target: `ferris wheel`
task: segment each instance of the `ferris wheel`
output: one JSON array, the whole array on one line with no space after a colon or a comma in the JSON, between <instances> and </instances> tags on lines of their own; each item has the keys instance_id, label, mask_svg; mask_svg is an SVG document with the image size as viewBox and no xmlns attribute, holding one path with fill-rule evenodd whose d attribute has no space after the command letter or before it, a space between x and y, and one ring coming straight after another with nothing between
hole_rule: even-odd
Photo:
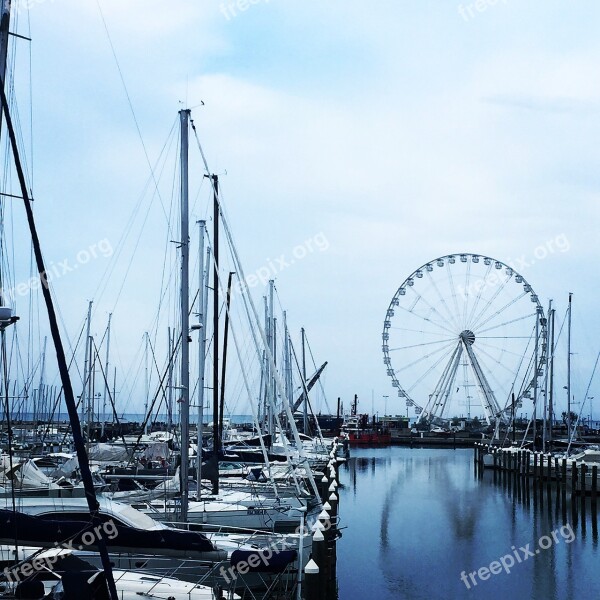
<instances>
[{"instance_id":1,"label":"ferris wheel","mask_svg":"<svg viewBox=\"0 0 600 600\"><path fill-rule=\"evenodd\" d=\"M527 281L510 266L486 256L465 253L445 256L429 262L413 272L398 288L387 310L382 336L382 347L387 373L398 393L423 421L442 422L460 414L483 414L488 423L498 420L507 420L511 411L536 394L546 360L546 319L537 295Z\"/></svg>"}]
</instances>

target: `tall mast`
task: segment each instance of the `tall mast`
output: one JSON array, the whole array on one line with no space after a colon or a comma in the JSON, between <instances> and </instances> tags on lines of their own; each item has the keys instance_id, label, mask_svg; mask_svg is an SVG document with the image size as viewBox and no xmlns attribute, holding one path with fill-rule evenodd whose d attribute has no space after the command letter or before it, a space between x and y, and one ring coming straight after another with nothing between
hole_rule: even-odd
<instances>
[{"instance_id":1,"label":"tall mast","mask_svg":"<svg viewBox=\"0 0 600 600\"><path fill-rule=\"evenodd\" d=\"M550 371L549 394L549 412L548 416L549 420L549 443L551 448L553 437L554 406L554 358L555 336L555 309L552 309L550 316L550 326L551 330L550 347Z\"/></svg>"},{"instance_id":2,"label":"tall mast","mask_svg":"<svg viewBox=\"0 0 600 600\"><path fill-rule=\"evenodd\" d=\"M216 472L215 478L213 484L213 493L218 493L219 488L218 475L218 462L221 443L219 437L219 374L218 370L219 356L219 211L218 188L218 175L212 174L213 188L213 260L214 268L213 272L214 276L213 283L213 453Z\"/></svg>"},{"instance_id":3,"label":"tall mast","mask_svg":"<svg viewBox=\"0 0 600 600\"><path fill-rule=\"evenodd\" d=\"M188 479L189 463L189 341L189 205L188 158L188 141L190 109L180 110L181 142L181 177L181 307L181 403L180 409L181 435L180 445L181 449L181 522L187 522L188 504L188 493L189 483Z\"/></svg>"},{"instance_id":4,"label":"tall mast","mask_svg":"<svg viewBox=\"0 0 600 600\"><path fill-rule=\"evenodd\" d=\"M90 377L89 372L90 341L91 315L93 301L90 301L88 306L87 321L86 338L85 355L84 368L83 389L81 399L81 418L82 422L85 422L86 407L88 402L88 382Z\"/></svg>"},{"instance_id":5,"label":"tall mast","mask_svg":"<svg viewBox=\"0 0 600 600\"><path fill-rule=\"evenodd\" d=\"M149 333L145 331L145 355L144 353L145 361L145 388L144 411L144 421L145 425L144 430L144 434L147 435L148 433L148 402L150 390L148 361L149 359Z\"/></svg>"},{"instance_id":6,"label":"tall mast","mask_svg":"<svg viewBox=\"0 0 600 600\"><path fill-rule=\"evenodd\" d=\"M44 420L43 412L44 413L43 407L44 391L45 366L46 358L47 337L45 335L44 340L43 352L42 354L40 372L40 377L37 395L37 400L38 406L37 411L34 411L33 420L35 425L38 420ZM37 437L37 427L35 427L35 433Z\"/></svg>"},{"instance_id":7,"label":"tall mast","mask_svg":"<svg viewBox=\"0 0 600 600\"><path fill-rule=\"evenodd\" d=\"M105 363L104 374L105 372L104 383L103 406L102 414L101 431L101 439L103 439L105 431L106 411L107 398L109 390L109 385L108 381L109 373L110 341L111 329L111 325L112 313L110 313L108 318L107 333L107 341Z\"/></svg>"},{"instance_id":8,"label":"tall mast","mask_svg":"<svg viewBox=\"0 0 600 600\"><path fill-rule=\"evenodd\" d=\"M169 433L172 433L173 419L173 403L172 399L173 395L173 357L174 347L173 338L170 327L168 327L168 372L167 379L168 377L167 388L167 429Z\"/></svg>"},{"instance_id":9,"label":"tall mast","mask_svg":"<svg viewBox=\"0 0 600 600\"><path fill-rule=\"evenodd\" d=\"M227 360L227 356L228 338L230 318L231 290L234 272L230 272L228 278L225 318L223 342L223 352L221 378L220 396L219 429L219 436L221 440L223 436L223 423L225 394L225 383Z\"/></svg>"},{"instance_id":10,"label":"tall mast","mask_svg":"<svg viewBox=\"0 0 600 600\"><path fill-rule=\"evenodd\" d=\"M267 410L269 426L269 432L273 435L275 434L275 430L273 410L273 406L275 406L275 369L273 367L270 371L270 376L268 382L268 394L269 401L267 406ZM269 318L269 329L270 335L269 346L270 352L273 357L273 361L276 361L274 350L274 342L275 338L274 327L274 280L269 280L269 306L268 310Z\"/></svg>"},{"instance_id":11,"label":"tall mast","mask_svg":"<svg viewBox=\"0 0 600 600\"><path fill-rule=\"evenodd\" d=\"M0 73L2 78L2 82L6 81L6 77L8 58L8 46L10 25L11 7L11 0L1 0L0 33ZM2 126L2 120L0 117L0 131ZM5 92L7 89L3 83Z\"/></svg>"},{"instance_id":12,"label":"tall mast","mask_svg":"<svg viewBox=\"0 0 600 600\"><path fill-rule=\"evenodd\" d=\"M208 288L204 262L204 253L206 226L206 221L198 220L199 228L199 281L198 304L198 313L199 323L201 327L198 333L198 342L199 346L198 353L198 404L197 427L197 447L196 468L197 490L197 498L199 501L201 496L203 429L205 380L206 340L206 307L207 301L206 292ZM208 257L207 255L206 268L208 268Z\"/></svg>"},{"instance_id":13,"label":"tall mast","mask_svg":"<svg viewBox=\"0 0 600 600\"><path fill-rule=\"evenodd\" d=\"M549 383L549 362L547 358L545 372L544 395L543 418L543 451L546 452L548 427ZM548 357L551 350L548 347L550 323L548 324L546 330L546 357ZM549 319L552 311L552 300L550 300L548 310L548 317Z\"/></svg>"},{"instance_id":14,"label":"tall mast","mask_svg":"<svg viewBox=\"0 0 600 600\"><path fill-rule=\"evenodd\" d=\"M537 451L536 443L537 431L537 412L538 390L538 365L539 343L540 308L536 308L535 343L534 373L534 390L533 413L533 441L534 447Z\"/></svg>"},{"instance_id":15,"label":"tall mast","mask_svg":"<svg viewBox=\"0 0 600 600\"><path fill-rule=\"evenodd\" d=\"M305 330L303 327L301 330L302 344L302 377L304 382L304 386L306 386L306 367L305 344ZM304 403L303 410L303 433L308 436L308 398L305 393Z\"/></svg>"},{"instance_id":16,"label":"tall mast","mask_svg":"<svg viewBox=\"0 0 600 600\"><path fill-rule=\"evenodd\" d=\"M568 308L568 340L567 373L567 393L568 397L567 408L567 417L568 439L571 440L571 326L572 318L571 320L572 308L572 293L569 293Z\"/></svg>"}]
</instances>

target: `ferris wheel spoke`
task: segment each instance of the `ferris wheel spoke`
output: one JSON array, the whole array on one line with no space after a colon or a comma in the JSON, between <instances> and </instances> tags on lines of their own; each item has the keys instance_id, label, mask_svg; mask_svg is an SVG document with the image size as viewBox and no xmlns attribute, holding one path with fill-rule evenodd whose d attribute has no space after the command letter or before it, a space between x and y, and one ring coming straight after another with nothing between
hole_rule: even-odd
<instances>
[{"instance_id":1,"label":"ferris wheel spoke","mask_svg":"<svg viewBox=\"0 0 600 600\"><path fill-rule=\"evenodd\" d=\"M480 301L487 284L489 274L492 268L491 262L487 267L485 275L478 280L475 284L476 288L478 283L483 283L479 287L478 293L476 297L472 307L468 314L467 318L465 319L464 328L472 329L470 323ZM469 289L467 289L465 294L469 295Z\"/></svg>"},{"instance_id":2,"label":"ferris wheel spoke","mask_svg":"<svg viewBox=\"0 0 600 600\"><path fill-rule=\"evenodd\" d=\"M442 324L427 317L418 314L410 310L403 307L398 307L402 310L406 312L435 326L455 336L456 332L450 329ZM431 307L433 311L439 314L436 310ZM420 293L419 295L416 291L415 293L420 297Z\"/></svg>"},{"instance_id":3,"label":"ferris wheel spoke","mask_svg":"<svg viewBox=\"0 0 600 600\"><path fill-rule=\"evenodd\" d=\"M460 311L457 299L457 291L455 287L452 272L451 264L448 260L446 263L446 268L452 291L451 294L455 310L456 319L460 319Z\"/></svg>"},{"instance_id":4,"label":"ferris wheel spoke","mask_svg":"<svg viewBox=\"0 0 600 600\"><path fill-rule=\"evenodd\" d=\"M509 320L504 322L482 330L475 329L473 330L477 337L480 337L481 333L486 333L495 329L517 322L526 319L530 319L535 317L535 313L531 313L526 315Z\"/></svg>"},{"instance_id":5,"label":"ferris wheel spoke","mask_svg":"<svg viewBox=\"0 0 600 600\"><path fill-rule=\"evenodd\" d=\"M442 335L438 332L434 331L427 331L415 329L400 327L389 326L391 330L393 330L409 332L413 333L417 333L421 335Z\"/></svg>"},{"instance_id":6,"label":"ferris wheel spoke","mask_svg":"<svg viewBox=\"0 0 600 600\"><path fill-rule=\"evenodd\" d=\"M481 342L479 337L477 343L478 347L482 346L487 348L491 348L499 350L504 353L510 354L517 357L521 358L522 353L515 352L504 347L500 346L494 344ZM521 339L529 339L527 338L518 338Z\"/></svg>"},{"instance_id":7,"label":"ferris wheel spoke","mask_svg":"<svg viewBox=\"0 0 600 600\"><path fill-rule=\"evenodd\" d=\"M417 344L393 348L389 348L389 352L397 351L399 350L403 350L428 346L436 344L445 343L449 343L447 342L455 340L451 338L446 338L446 339L429 342L425 342Z\"/></svg>"},{"instance_id":8,"label":"ferris wheel spoke","mask_svg":"<svg viewBox=\"0 0 600 600\"><path fill-rule=\"evenodd\" d=\"M428 359L448 349L455 344L455 340L447 344L443 347L435 350L406 365L401 368L394 371L395 375L415 366L423 361Z\"/></svg>"},{"instance_id":9,"label":"ferris wheel spoke","mask_svg":"<svg viewBox=\"0 0 600 600\"><path fill-rule=\"evenodd\" d=\"M469 288L469 282L470 276L471 262L467 262L465 277L464 294L465 301L463 307L463 329L466 328L467 316L467 310L469 302L469 296L468 292Z\"/></svg>"},{"instance_id":10,"label":"ferris wheel spoke","mask_svg":"<svg viewBox=\"0 0 600 600\"><path fill-rule=\"evenodd\" d=\"M427 276L430 282L435 290L440 301L446 310L450 322L458 329L460 329L459 323L456 319L456 317L452 312L448 306L445 299L440 292L438 287L435 281L431 275L431 272L426 269Z\"/></svg>"},{"instance_id":11,"label":"ferris wheel spoke","mask_svg":"<svg viewBox=\"0 0 600 600\"><path fill-rule=\"evenodd\" d=\"M512 277L512 275L510 275L499 285L494 294L488 300L484 307L474 320L473 317L476 311L472 311L472 313L469 320L473 322L473 326L483 317L488 309L492 304L498 297Z\"/></svg>"},{"instance_id":12,"label":"ferris wheel spoke","mask_svg":"<svg viewBox=\"0 0 600 600\"><path fill-rule=\"evenodd\" d=\"M474 323L473 326L478 328L483 326L494 319L500 315L517 302L529 293L524 291L518 296L514 298L487 318L487 319L480 323Z\"/></svg>"}]
</instances>

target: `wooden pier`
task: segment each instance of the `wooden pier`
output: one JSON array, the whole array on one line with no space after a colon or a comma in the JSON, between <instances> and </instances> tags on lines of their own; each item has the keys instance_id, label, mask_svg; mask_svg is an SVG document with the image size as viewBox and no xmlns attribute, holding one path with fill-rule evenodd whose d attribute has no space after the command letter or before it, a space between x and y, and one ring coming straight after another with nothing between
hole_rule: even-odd
<instances>
[{"instance_id":1,"label":"wooden pier","mask_svg":"<svg viewBox=\"0 0 600 600\"><path fill-rule=\"evenodd\" d=\"M563 499L563 507L568 496L574 506L580 505L581 513L583 517L589 504L593 513L597 513L598 485L598 465L578 464L572 460L526 449L496 447L478 442L474 447L474 460L476 469L482 474L485 469L491 469L500 476L507 487L514 487L519 495L523 494L529 496L532 490L536 499L538 492L541 499L543 489L549 495L552 490Z\"/></svg>"}]
</instances>

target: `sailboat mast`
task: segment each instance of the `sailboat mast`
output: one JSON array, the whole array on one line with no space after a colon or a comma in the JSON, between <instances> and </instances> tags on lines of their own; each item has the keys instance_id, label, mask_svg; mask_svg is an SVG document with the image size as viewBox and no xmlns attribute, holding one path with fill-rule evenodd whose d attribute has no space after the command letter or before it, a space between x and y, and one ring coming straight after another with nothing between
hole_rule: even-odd
<instances>
[{"instance_id":1,"label":"sailboat mast","mask_svg":"<svg viewBox=\"0 0 600 600\"><path fill-rule=\"evenodd\" d=\"M105 367L104 371L105 375L104 382L103 407L102 413L101 432L101 439L104 439L105 430L106 412L107 396L109 392L109 385L108 381L109 373L110 344L111 326L112 313L110 313L108 318L107 333L107 341L105 361Z\"/></svg>"},{"instance_id":2,"label":"sailboat mast","mask_svg":"<svg viewBox=\"0 0 600 600\"><path fill-rule=\"evenodd\" d=\"M219 429L219 436L221 440L223 437L223 423L225 394L225 382L227 362L227 352L230 317L231 291L234 272L230 272L228 278L227 292L225 318L223 342L223 352L221 378L220 396Z\"/></svg>"},{"instance_id":3,"label":"sailboat mast","mask_svg":"<svg viewBox=\"0 0 600 600\"><path fill-rule=\"evenodd\" d=\"M148 366L149 354L149 333L145 331L145 352L144 357L145 365L145 383L144 406L144 421L145 425L144 430L144 434L147 435L148 433L148 411L149 387L149 370Z\"/></svg>"},{"instance_id":4,"label":"sailboat mast","mask_svg":"<svg viewBox=\"0 0 600 600\"><path fill-rule=\"evenodd\" d=\"M33 421L42 420L44 419L44 410L43 406L44 392L45 366L46 359L47 337L45 336L42 356L41 363L39 384L37 397L38 401L38 410L34 413L33 417ZM37 426L35 429L37 438Z\"/></svg>"},{"instance_id":5,"label":"sailboat mast","mask_svg":"<svg viewBox=\"0 0 600 600\"><path fill-rule=\"evenodd\" d=\"M181 437L180 443L181 449L181 522L187 522L189 483L188 479L189 463L189 325L189 192L188 169L189 121L190 109L180 110L181 142L180 156L181 169L181 307L181 403L180 409Z\"/></svg>"},{"instance_id":6,"label":"sailboat mast","mask_svg":"<svg viewBox=\"0 0 600 600\"><path fill-rule=\"evenodd\" d=\"M273 436L275 433L275 421L273 412L273 408L276 404L276 396L275 373L276 366L275 345L274 314L274 280L269 280L269 320L270 342L269 348L273 359L273 365L270 370L269 385L269 400L267 410L269 425L269 431Z\"/></svg>"},{"instance_id":7,"label":"sailboat mast","mask_svg":"<svg viewBox=\"0 0 600 600\"><path fill-rule=\"evenodd\" d=\"M87 392L89 376L89 367L90 345L91 314L93 301L90 301L88 307L87 319L86 340L85 353L84 368L83 389L81 399L81 418L82 422L85 422L86 407L88 400L88 392Z\"/></svg>"},{"instance_id":8,"label":"sailboat mast","mask_svg":"<svg viewBox=\"0 0 600 600\"><path fill-rule=\"evenodd\" d=\"M548 409L549 387L549 375L548 360L546 360L544 391L543 421L543 451L546 452L548 427ZM550 350L548 347L549 333L549 329L550 325L548 323L546 331L546 357L548 357ZM552 311L552 300L550 300L548 310L548 317L549 319Z\"/></svg>"},{"instance_id":9,"label":"sailboat mast","mask_svg":"<svg viewBox=\"0 0 600 600\"><path fill-rule=\"evenodd\" d=\"M534 448L538 450L536 442L537 434L537 414L538 392L538 374L539 336L540 314L540 310L539 307L536 311L535 340L534 374L534 390L533 413L533 440Z\"/></svg>"},{"instance_id":10,"label":"sailboat mast","mask_svg":"<svg viewBox=\"0 0 600 600\"><path fill-rule=\"evenodd\" d=\"M206 344L206 310L207 298L205 292L208 288L205 274L204 253L206 226L206 221L198 220L199 228L199 280L198 303L198 314L200 327L198 342L199 346L198 351L198 403L197 426L197 445L196 468L197 492L197 499L200 500L201 492L203 431L204 407ZM209 261L207 255L206 268L208 268Z\"/></svg>"},{"instance_id":11,"label":"sailboat mast","mask_svg":"<svg viewBox=\"0 0 600 600\"><path fill-rule=\"evenodd\" d=\"M6 77L8 57L8 43L10 32L11 0L1 0L0 33L0 73L2 77L2 82L6 81ZM0 131L2 126L2 119L0 119Z\"/></svg>"},{"instance_id":12,"label":"sailboat mast","mask_svg":"<svg viewBox=\"0 0 600 600\"><path fill-rule=\"evenodd\" d=\"M568 439L571 440L571 326L572 318L571 320L572 308L572 293L569 293L568 308L568 337L567 360L567 396L568 394L567 402L567 421Z\"/></svg>"},{"instance_id":13,"label":"sailboat mast","mask_svg":"<svg viewBox=\"0 0 600 600\"><path fill-rule=\"evenodd\" d=\"M305 387L306 385L306 367L305 344L305 330L304 328L301 329L302 345L302 376ZM305 391L305 396L303 405L303 433L308 436L308 398Z\"/></svg>"},{"instance_id":14,"label":"sailboat mast","mask_svg":"<svg viewBox=\"0 0 600 600\"><path fill-rule=\"evenodd\" d=\"M214 267L213 292L213 453L214 457L213 461L216 468L216 473L213 484L213 493L218 493L219 486L218 479L218 460L221 443L219 437L219 373L218 369L219 361L219 248L219 211L218 188L218 175L212 174L213 186L213 263Z\"/></svg>"},{"instance_id":15,"label":"sailboat mast","mask_svg":"<svg viewBox=\"0 0 600 600\"><path fill-rule=\"evenodd\" d=\"M549 443L551 449L553 438L554 405L554 359L555 337L555 309L552 309L550 316L550 326L551 330L550 345L550 366L549 399L549 412L548 416L549 420Z\"/></svg>"}]
</instances>

